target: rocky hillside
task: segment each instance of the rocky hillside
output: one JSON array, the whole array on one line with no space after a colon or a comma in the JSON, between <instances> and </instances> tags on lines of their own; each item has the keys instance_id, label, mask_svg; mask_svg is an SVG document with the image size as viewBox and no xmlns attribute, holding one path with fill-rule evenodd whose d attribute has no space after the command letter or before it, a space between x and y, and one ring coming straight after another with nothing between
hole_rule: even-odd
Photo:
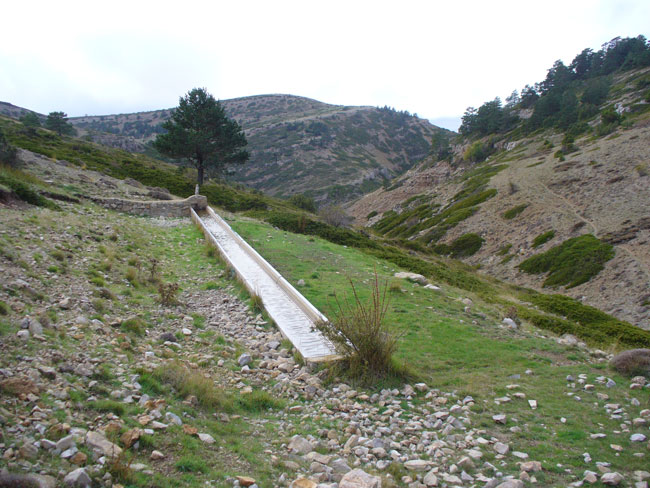
<instances>
[{"instance_id":1,"label":"rocky hillside","mask_svg":"<svg viewBox=\"0 0 650 488\"><path fill-rule=\"evenodd\" d=\"M646 329L650 327L650 117L646 92L650 77L650 71L646 69L616 74L613 79L610 96L600 107L617 108L616 122L606 125L603 116L597 115L586 122L582 133L569 139L564 132L554 129L541 129L528 135L518 126L506 134L477 139L459 138L452 142L452 154L444 159L430 158L395 181L390 188L377 190L352 204L349 209L359 222L381 234L462 259L488 273L528 287L554 289L593 305ZM570 240L585 235L595 236L603 253L613 245L613 257L603 262L603 270L581 283L562 281L554 285L546 267L529 274L520 267L527 259L547 251L568 253L557 259L569 267L581 252L586 262L575 267L588 267L590 249L568 250L571 245L587 242L587 238ZM478 147L488 148L492 153L484 162L472 162L471 151ZM530 117L530 109L519 114Z\"/></svg>"},{"instance_id":2,"label":"rocky hillside","mask_svg":"<svg viewBox=\"0 0 650 488\"><path fill-rule=\"evenodd\" d=\"M317 200L346 201L379 187L388 180L403 173L428 154L432 134L439 129L414 115L385 108L330 105L307 98L288 95L261 95L222 101L228 114L243 126L248 140L251 159L245 166L232 168L231 179L276 196L287 196L298 193L307 193ZM147 148L146 144L162 131L161 124L172 114L170 109L142 113L79 117L69 120L79 131L79 135L100 143L132 151L145 152ZM16 109L4 108L7 115L16 113Z\"/></svg>"},{"instance_id":3,"label":"rocky hillside","mask_svg":"<svg viewBox=\"0 0 650 488\"><path fill-rule=\"evenodd\" d=\"M152 219L112 212L89 202L58 199L57 210L32 206L21 200L0 203L0 418L0 487L211 487L372 488L459 486L513 487L582 485L598 482L608 486L645 486L650 474L645 470L648 448L648 381L642 376L627 379L607 368L608 353L589 349L572 337L550 337L538 329L501 324L492 307L447 285L433 289L403 280L393 317L426 316L402 340L414 335L420 346L442 346L437 354L423 353L415 347L399 347L413 364L437 364L422 370L423 381L364 389L302 362L277 330L258 313L219 260L205 248L203 234L187 219ZM22 150L19 156L28 173L11 172L32 185L60 196L76 188L91 195L147 198L138 182L117 179ZM320 265L317 277L298 260L294 264L311 284L338 274L342 259L350 258L350 267L362 260L349 249L264 226L261 242L283 244L288 238ZM366 258L362 281L372 277L371 265L394 272L387 261ZM161 289L171 283L181 287L164 301Z\"/></svg>"}]
</instances>

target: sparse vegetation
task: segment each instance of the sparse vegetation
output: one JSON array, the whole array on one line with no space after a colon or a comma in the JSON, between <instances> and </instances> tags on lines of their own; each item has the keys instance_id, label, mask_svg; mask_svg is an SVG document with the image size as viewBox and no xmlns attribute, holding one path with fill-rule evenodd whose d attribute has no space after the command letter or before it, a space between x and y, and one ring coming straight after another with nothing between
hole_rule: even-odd
<instances>
[{"instance_id":1,"label":"sparse vegetation","mask_svg":"<svg viewBox=\"0 0 650 488\"><path fill-rule=\"evenodd\" d=\"M177 303L177 296L179 289L179 285L176 283L161 283L158 288L159 295L161 304L165 306L169 306Z\"/></svg>"},{"instance_id":2,"label":"sparse vegetation","mask_svg":"<svg viewBox=\"0 0 650 488\"><path fill-rule=\"evenodd\" d=\"M503 218L508 220L513 219L525 210L528 206L528 204L520 204L508 210L503 214Z\"/></svg>"},{"instance_id":3,"label":"sparse vegetation","mask_svg":"<svg viewBox=\"0 0 650 488\"><path fill-rule=\"evenodd\" d=\"M353 282L349 281L353 297L340 299L335 295L337 311L336 317L330 322L317 324L317 328L334 344L338 352L344 357L348 367L347 371L352 377L359 378L365 381L372 381L392 375L397 373L393 359L393 355L397 346L398 336L395 332L389 329L385 319L389 304L387 293L387 285L380 286L376 272L372 283L371 298L366 304L362 301Z\"/></svg>"},{"instance_id":4,"label":"sparse vegetation","mask_svg":"<svg viewBox=\"0 0 650 488\"><path fill-rule=\"evenodd\" d=\"M541 246L550 240L555 236L555 231L553 230L549 230L535 237L533 241L532 245L533 249Z\"/></svg>"}]
</instances>

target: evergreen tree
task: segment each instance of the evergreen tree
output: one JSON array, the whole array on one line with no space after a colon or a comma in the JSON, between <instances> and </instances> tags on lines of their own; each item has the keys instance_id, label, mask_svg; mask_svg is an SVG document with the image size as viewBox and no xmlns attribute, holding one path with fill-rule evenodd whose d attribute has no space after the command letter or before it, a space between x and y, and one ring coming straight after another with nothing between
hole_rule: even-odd
<instances>
[{"instance_id":1,"label":"evergreen tree","mask_svg":"<svg viewBox=\"0 0 650 488\"><path fill-rule=\"evenodd\" d=\"M179 100L179 106L162 126L167 132L156 137L154 147L161 153L174 158L187 160L196 167L198 174L197 181L200 185L204 183L205 170L212 168L220 173L227 164L243 163L248 160L249 154L244 148L247 143L246 138L240 125L226 116L224 108L215 98L204 89L195 87Z\"/></svg>"},{"instance_id":2,"label":"evergreen tree","mask_svg":"<svg viewBox=\"0 0 650 488\"><path fill-rule=\"evenodd\" d=\"M55 111L48 114L45 126L49 129L58 133L59 137L64 134L68 135L72 135L76 132L73 126L67 122L67 114L61 111Z\"/></svg>"},{"instance_id":3,"label":"evergreen tree","mask_svg":"<svg viewBox=\"0 0 650 488\"><path fill-rule=\"evenodd\" d=\"M36 128L41 127L41 123L39 117L33 112L28 112L20 118L21 123L26 127L35 129Z\"/></svg>"}]
</instances>

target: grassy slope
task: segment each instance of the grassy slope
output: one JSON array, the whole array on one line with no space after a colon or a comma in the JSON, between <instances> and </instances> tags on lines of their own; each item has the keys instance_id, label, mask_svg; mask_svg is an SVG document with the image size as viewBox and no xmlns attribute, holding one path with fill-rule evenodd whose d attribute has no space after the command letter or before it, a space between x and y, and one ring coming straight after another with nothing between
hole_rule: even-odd
<instances>
[{"instance_id":1,"label":"grassy slope","mask_svg":"<svg viewBox=\"0 0 650 488\"><path fill-rule=\"evenodd\" d=\"M566 395L565 375L587 374L590 384L601 373L613 377L619 385L612 389L596 388L611 395L610 401L628 406L630 396L623 378L605 369L605 365L589 363L583 350L565 347L540 337L538 331L529 327L518 333L497 327L502 310L470 294L476 305L467 313L459 300L469 293L443 284L442 292L431 291L405 281L400 283L405 292L391 294L390 322L403 334L398 353L400 359L414 366L422 378L433 387L472 395L476 399L474 427L488 430L484 435L510 441L533 459L542 461L545 471L536 475L542 484L563 484L574 479L563 472L567 467L580 475L585 468L581 452L589 452L594 460L611 462L613 469L626 474L645 466L644 460L634 457L626 433L610 433L618 428L617 421L610 420L594 392L579 392L581 403ZM148 224L148 219L123 216L87 204L70 213L41 209L5 214L7 223L0 244L4 252L13 253L20 244L25 270L47 290L54 280L93 280L99 271L104 284L120 299L104 301L105 313L123 316L136 313L151 327L179 319L177 315L165 316L156 313L156 288L146 284L134 289L124 283L132 259L141 260L145 276L149 256L158 256L164 281L177 281L185 292L196 292L212 282L219 288L228 284L215 276L223 267L206 256L199 231L190 225L164 229ZM207 448L177 427L148 440L133 462L146 461L150 450L159 449L170 455L163 472L153 477L160 486L201 486L205 481L243 472L253 475L264 486L269 486L280 468L272 466L263 450L280 448L273 426L279 416L271 412L251 415L225 425L212 419L210 412L186 405L167 386L143 381L145 390L165 399L177 413L186 412L196 420L192 424L220 439L217 448ZM396 265L354 249L313 237L283 232L261 223L238 217L231 223L293 283L302 278L307 282L302 292L327 314L333 313L332 291L348 294L350 277L365 297L375 268L382 279L392 280ZM32 342L4 358L11 363L17 354L38 355L39 348L59 346L67 352L89 347L94 335L88 328L79 335L50 335L47 343ZM126 336L104 346L105 354L119 359L127 373L135 366L134 356L155 338L125 332ZM509 383L518 383L528 398L538 400L539 408L532 412L523 399L496 406L493 398L505 395ZM128 428L136 425L137 406L118 408L109 402L89 404L90 413L118 409ZM203 355L206 351L233 363L236 357L206 331ZM84 265L70 262L65 271L44 271L52 267L63 268L58 251L62 251L65 260L87 255ZM118 385L109 373L100 380L100 399ZM101 216L114 229L121 229L117 241L110 230L95 231L93 222ZM509 415L506 427L496 427L490 416L498 411ZM37 236L51 232L65 236L64 242L41 242ZM15 317L2 321L2 334L16 334ZM199 365L198 372L215 374L213 363ZM28 313L40 309L38 300L26 300ZM268 430L260 430L254 420L256 415L267 421ZM312 431L318 425L306 421L296 432ZM150 478L137 475L134 486L147 486ZM607 438L591 440L588 433L607 431ZM609 447L610 442L625 448L619 457ZM642 405L648 405L648 392L638 393ZM83 239L65 233L66 228L73 228ZM84 394L80 389L75 401L83 402ZM513 433L508 429L516 424L523 430ZM498 463L489 453L484 460ZM15 232L22 236L18 241L10 235ZM66 411L56 410L65 421ZM521 379L508 378L520 373Z\"/></svg>"},{"instance_id":2,"label":"grassy slope","mask_svg":"<svg viewBox=\"0 0 650 488\"><path fill-rule=\"evenodd\" d=\"M611 462L614 470L630 472L647 466L645 460L631 456L629 434L620 433L594 440L589 438L589 433L618 430L618 423L610 419L603 407L604 403L630 402L625 379L607 369L606 364L590 362L585 350L559 345L530 326L516 333L499 327L500 315L498 310L473 296L477 304L467 313L460 299L467 296L466 292L446 286L439 293L402 280L403 293L391 293L388 319L396 331L403 334L397 354L400 360L416 367L421 377L433 387L445 390L454 389L461 395L471 395L478 401L474 411L483 412L476 427L493 428L492 415L496 409L508 415L508 424L497 433L498 438L513 440L534 459L541 460L550 472L537 477L540 481L556 482L566 467L580 471L583 452L589 452L594 460ZM338 246L320 239L283 232L250 220L235 219L229 223L271 262L292 284L303 278L307 284L300 291L328 316L335 310L333 291L342 296L350 293L349 278L358 286L360 294L367 297L374 269L382 280L395 281L392 274L399 269L388 262L373 258L357 250ZM565 378L569 375L587 374L589 384L602 374L612 378L621 386L611 389L597 388L611 397L608 401L596 400L594 392L582 392L568 387ZM531 410L525 400L518 400L495 407L493 399L511 392L505 386L516 382L529 399L538 400L538 410ZM649 392L640 392L636 395L644 406L650 401ZM624 453L619 457L610 449L609 444L623 445ZM575 391L583 400L578 402L566 393ZM515 434L507 429L516 425L523 429ZM521 378L509 378L518 373Z\"/></svg>"}]
</instances>

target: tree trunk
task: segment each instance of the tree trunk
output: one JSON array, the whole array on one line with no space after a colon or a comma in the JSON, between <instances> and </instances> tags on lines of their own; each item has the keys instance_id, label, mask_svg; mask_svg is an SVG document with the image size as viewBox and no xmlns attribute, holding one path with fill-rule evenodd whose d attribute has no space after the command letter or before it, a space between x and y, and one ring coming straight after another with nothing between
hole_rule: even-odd
<instances>
[{"instance_id":1,"label":"tree trunk","mask_svg":"<svg viewBox=\"0 0 650 488\"><path fill-rule=\"evenodd\" d=\"M202 186L204 181L204 169L202 161L199 160L197 165L198 175L198 184Z\"/></svg>"}]
</instances>

